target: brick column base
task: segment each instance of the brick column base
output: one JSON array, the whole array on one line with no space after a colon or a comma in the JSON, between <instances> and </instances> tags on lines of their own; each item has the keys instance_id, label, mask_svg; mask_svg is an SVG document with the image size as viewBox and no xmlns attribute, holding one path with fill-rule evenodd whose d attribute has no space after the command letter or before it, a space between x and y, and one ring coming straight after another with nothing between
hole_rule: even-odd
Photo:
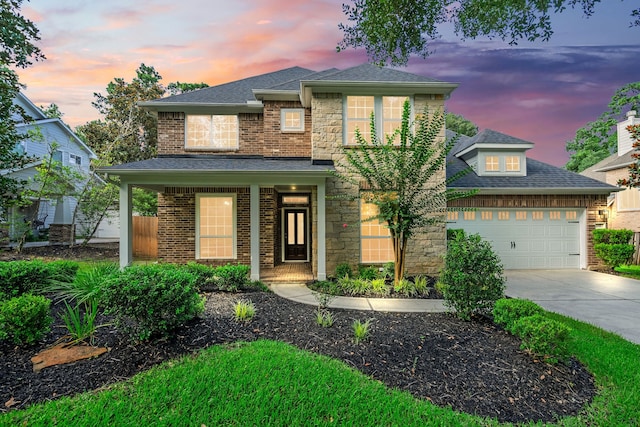
<instances>
[{"instance_id":1,"label":"brick column base","mask_svg":"<svg viewBox=\"0 0 640 427\"><path fill-rule=\"evenodd\" d=\"M72 244L75 240L75 224L51 224L49 228L49 242L53 244Z\"/></svg>"}]
</instances>

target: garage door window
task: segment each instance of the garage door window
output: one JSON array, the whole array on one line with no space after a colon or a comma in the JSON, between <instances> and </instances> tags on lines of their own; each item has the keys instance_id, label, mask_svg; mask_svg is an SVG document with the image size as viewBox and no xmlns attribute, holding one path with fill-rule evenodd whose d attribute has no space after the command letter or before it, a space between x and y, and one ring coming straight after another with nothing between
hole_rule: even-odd
<instances>
[{"instance_id":1,"label":"garage door window","mask_svg":"<svg viewBox=\"0 0 640 427\"><path fill-rule=\"evenodd\" d=\"M532 212L532 219L535 220L543 220L544 218L544 212L540 211L536 211Z\"/></svg>"},{"instance_id":2,"label":"garage door window","mask_svg":"<svg viewBox=\"0 0 640 427\"><path fill-rule=\"evenodd\" d=\"M481 218L482 220L491 221L493 218L493 212L491 211L485 211L481 212Z\"/></svg>"},{"instance_id":3,"label":"garage door window","mask_svg":"<svg viewBox=\"0 0 640 427\"><path fill-rule=\"evenodd\" d=\"M454 212L447 212L447 221L457 221L459 216L457 211L452 211Z\"/></svg>"},{"instance_id":4,"label":"garage door window","mask_svg":"<svg viewBox=\"0 0 640 427\"><path fill-rule=\"evenodd\" d=\"M465 214L463 215L465 220L475 220L475 211L468 211L463 213Z\"/></svg>"},{"instance_id":5,"label":"garage door window","mask_svg":"<svg viewBox=\"0 0 640 427\"><path fill-rule=\"evenodd\" d=\"M553 211L549 212L549 219L552 220L560 220L561 218L561 212L557 211Z\"/></svg>"},{"instance_id":6,"label":"garage door window","mask_svg":"<svg viewBox=\"0 0 640 427\"><path fill-rule=\"evenodd\" d=\"M566 214L566 219L569 220L576 220L577 218L577 212L573 211L567 211Z\"/></svg>"},{"instance_id":7,"label":"garage door window","mask_svg":"<svg viewBox=\"0 0 640 427\"><path fill-rule=\"evenodd\" d=\"M508 211L501 211L499 212L498 213L498 220L509 220L509 216L510 216Z\"/></svg>"},{"instance_id":8,"label":"garage door window","mask_svg":"<svg viewBox=\"0 0 640 427\"><path fill-rule=\"evenodd\" d=\"M525 211L517 211L516 214L516 221L520 221L527 220L527 212Z\"/></svg>"}]
</instances>

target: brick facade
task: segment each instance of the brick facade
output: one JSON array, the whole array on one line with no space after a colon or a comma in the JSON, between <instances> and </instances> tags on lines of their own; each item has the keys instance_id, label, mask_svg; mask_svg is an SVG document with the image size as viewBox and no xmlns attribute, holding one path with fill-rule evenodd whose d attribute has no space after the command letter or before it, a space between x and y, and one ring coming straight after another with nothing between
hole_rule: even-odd
<instances>
[{"instance_id":1,"label":"brick facade","mask_svg":"<svg viewBox=\"0 0 640 427\"><path fill-rule=\"evenodd\" d=\"M452 207L489 208L586 208L587 267L589 268L600 264L600 261L596 258L593 246L593 231L601 220L598 212L606 208L607 199L607 195L478 195L472 197L454 200L448 204Z\"/></svg>"}]
</instances>

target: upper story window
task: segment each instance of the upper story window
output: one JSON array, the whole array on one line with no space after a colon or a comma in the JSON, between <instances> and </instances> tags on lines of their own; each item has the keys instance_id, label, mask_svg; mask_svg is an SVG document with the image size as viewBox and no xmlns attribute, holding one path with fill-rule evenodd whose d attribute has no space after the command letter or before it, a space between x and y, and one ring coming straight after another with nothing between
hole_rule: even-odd
<instances>
[{"instance_id":1,"label":"upper story window","mask_svg":"<svg viewBox=\"0 0 640 427\"><path fill-rule=\"evenodd\" d=\"M505 161L505 167L506 171L511 172L519 172L520 170L520 157L518 156L506 156Z\"/></svg>"},{"instance_id":2,"label":"upper story window","mask_svg":"<svg viewBox=\"0 0 640 427\"><path fill-rule=\"evenodd\" d=\"M304 132L305 128L305 109L286 109L284 107L281 111L281 132Z\"/></svg>"},{"instance_id":3,"label":"upper story window","mask_svg":"<svg viewBox=\"0 0 640 427\"><path fill-rule=\"evenodd\" d=\"M236 115L186 115L186 139L185 148L190 149L201 149L230 150L238 148L239 131L238 118Z\"/></svg>"},{"instance_id":4,"label":"upper story window","mask_svg":"<svg viewBox=\"0 0 640 427\"><path fill-rule=\"evenodd\" d=\"M82 166L82 157L74 154L69 153L69 163L72 165Z\"/></svg>"},{"instance_id":5,"label":"upper story window","mask_svg":"<svg viewBox=\"0 0 640 427\"><path fill-rule=\"evenodd\" d=\"M403 104L409 98L402 96L346 96L345 100L344 117L344 144L356 144L355 133L357 128L360 133L367 141L371 142L371 129L370 122L372 112L375 117L376 132L380 138L386 138L386 135L391 135L396 129L400 128L402 116Z\"/></svg>"},{"instance_id":6,"label":"upper story window","mask_svg":"<svg viewBox=\"0 0 640 427\"><path fill-rule=\"evenodd\" d=\"M485 170L489 172L499 171L500 169L498 156L486 156L485 159Z\"/></svg>"}]
</instances>

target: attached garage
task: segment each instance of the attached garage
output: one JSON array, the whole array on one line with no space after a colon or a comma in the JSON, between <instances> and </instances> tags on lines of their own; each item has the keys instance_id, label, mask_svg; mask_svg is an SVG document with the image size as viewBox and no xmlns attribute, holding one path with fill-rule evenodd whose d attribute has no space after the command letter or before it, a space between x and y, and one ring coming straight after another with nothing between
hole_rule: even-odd
<instances>
[{"instance_id":1,"label":"attached garage","mask_svg":"<svg viewBox=\"0 0 640 427\"><path fill-rule=\"evenodd\" d=\"M447 228L462 229L471 234L480 234L482 238L491 242L494 249L502 260L505 269L557 269L581 267L581 256L585 250L583 243L585 239L580 232L586 209L479 209L466 211L453 211L448 214Z\"/></svg>"}]
</instances>

